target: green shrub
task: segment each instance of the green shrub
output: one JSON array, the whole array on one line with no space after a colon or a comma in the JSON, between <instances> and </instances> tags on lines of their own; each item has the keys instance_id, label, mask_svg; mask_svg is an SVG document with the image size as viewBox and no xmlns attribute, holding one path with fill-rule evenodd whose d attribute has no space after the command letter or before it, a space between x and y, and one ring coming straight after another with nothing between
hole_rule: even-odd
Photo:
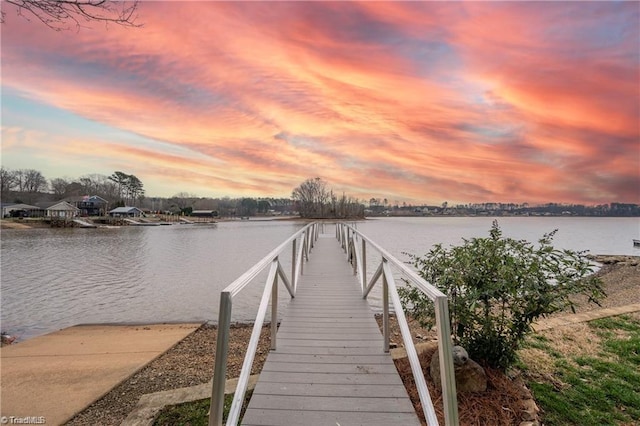
<instances>
[{"instance_id":1,"label":"green shrub","mask_svg":"<svg viewBox=\"0 0 640 426\"><path fill-rule=\"evenodd\" d=\"M445 249L439 244L423 257L410 255L413 263L423 278L437 287L448 296L451 326L455 344L463 345L473 359L484 361L490 366L504 369L516 362L516 352L525 336L531 331L531 324L539 318L569 307L575 311L572 295L585 294L590 302L596 303L605 296L600 279L593 275L593 268L584 251L556 250L551 244L556 231L546 234L540 239L537 247L526 241L503 237L498 222L494 221L487 238L464 239L463 245ZM433 305L422 292L413 287L398 289L405 309L425 326L433 325Z\"/></svg>"}]
</instances>

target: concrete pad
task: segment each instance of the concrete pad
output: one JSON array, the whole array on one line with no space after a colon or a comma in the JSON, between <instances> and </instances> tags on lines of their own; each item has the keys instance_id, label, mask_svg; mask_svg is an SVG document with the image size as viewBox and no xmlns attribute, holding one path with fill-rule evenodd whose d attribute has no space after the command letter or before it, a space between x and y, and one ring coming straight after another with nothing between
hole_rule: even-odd
<instances>
[{"instance_id":1,"label":"concrete pad","mask_svg":"<svg viewBox=\"0 0 640 426\"><path fill-rule=\"evenodd\" d=\"M72 327L0 349L1 375L0 417L43 417L47 424L62 424L163 353L198 328L201 324L163 324L159 325L85 325Z\"/></svg>"},{"instance_id":2,"label":"concrete pad","mask_svg":"<svg viewBox=\"0 0 640 426\"><path fill-rule=\"evenodd\" d=\"M174 405L211 398L212 390L212 381L207 383L195 386L164 391L143 395L134 409L122 423L120 426L152 426L157 416L163 408L170 405ZM225 382L225 395L235 393L238 382L238 378L230 379ZM260 375L251 375L248 380L247 391L254 389Z\"/></svg>"},{"instance_id":3,"label":"concrete pad","mask_svg":"<svg viewBox=\"0 0 640 426\"><path fill-rule=\"evenodd\" d=\"M575 324L613 316L621 315L640 311L640 304L631 304L627 305L608 308L596 309L576 314L569 314L561 316L543 319L533 324L533 328L536 332L548 329Z\"/></svg>"}]
</instances>

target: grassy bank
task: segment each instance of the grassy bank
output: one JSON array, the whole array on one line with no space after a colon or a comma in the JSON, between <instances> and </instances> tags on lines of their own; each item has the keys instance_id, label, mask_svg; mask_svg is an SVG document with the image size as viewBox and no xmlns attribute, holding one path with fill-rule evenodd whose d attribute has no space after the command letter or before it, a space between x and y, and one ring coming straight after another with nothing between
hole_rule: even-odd
<instances>
[{"instance_id":1,"label":"grassy bank","mask_svg":"<svg viewBox=\"0 0 640 426\"><path fill-rule=\"evenodd\" d=\"M530 337L521 353L522 365L528 384L541 409L544 423L551 426L556 425L640 425L640 328L640 313L596 320L587 323L543 332Z\"/></svg>"}]
</instances>

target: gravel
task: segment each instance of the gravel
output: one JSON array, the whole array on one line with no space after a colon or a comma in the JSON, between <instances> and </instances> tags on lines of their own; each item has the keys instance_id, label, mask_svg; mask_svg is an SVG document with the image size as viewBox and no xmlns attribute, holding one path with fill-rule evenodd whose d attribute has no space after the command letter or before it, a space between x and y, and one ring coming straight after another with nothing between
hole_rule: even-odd
<instances>
[{"instance_id":1,"label":"gravel","mask_svg":"<svg viewBox=\"0 0 640 426\"><path fill-rule=\"evenodd\" d=\"M149 364L70 420L66 425L119 425L134 408L142 395L155 392L198 385L209 382L213 375L217 329L211 325L203 325L167 352ZM227 365L227 378L238 377L240 372L252 330L252 325L244 324L234 324L231 329ZM257 374L261 370L269 350L270 341L268 328L264 327L262 333L251 374Z\"/></svg>"}]
</instances>

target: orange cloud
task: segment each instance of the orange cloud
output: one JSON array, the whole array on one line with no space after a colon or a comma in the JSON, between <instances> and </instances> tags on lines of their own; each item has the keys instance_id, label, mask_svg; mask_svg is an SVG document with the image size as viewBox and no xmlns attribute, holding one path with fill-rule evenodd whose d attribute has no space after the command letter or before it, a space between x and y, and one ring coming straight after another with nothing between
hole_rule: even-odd
<instances>
[{"instance_id":1,"label":"orange cloud","mask_svg":"<svg viewBox=\"0 0 640 426\"><path fill-rule=\"evenodd\" d=\"M46 104L136 136L129 145L100 137L101 155L86 157L114 168L139 169L161 189L163 179L184 181L185 189L258 195L285 194L307 177L321 176L340 189L365 199L382 193L386 198L420 202L528 201L601 202L619 201L640 202L632 184L639 184L638 131L639 104L637 8L631 3L502 3L300 2L254 3L142 2L140 13L146 25L140 30L115 28L59 34L12 18L3 27L3 86L34 102ZM82 157L82 141L61 152Z\"/></svg>"}]
</instances>

